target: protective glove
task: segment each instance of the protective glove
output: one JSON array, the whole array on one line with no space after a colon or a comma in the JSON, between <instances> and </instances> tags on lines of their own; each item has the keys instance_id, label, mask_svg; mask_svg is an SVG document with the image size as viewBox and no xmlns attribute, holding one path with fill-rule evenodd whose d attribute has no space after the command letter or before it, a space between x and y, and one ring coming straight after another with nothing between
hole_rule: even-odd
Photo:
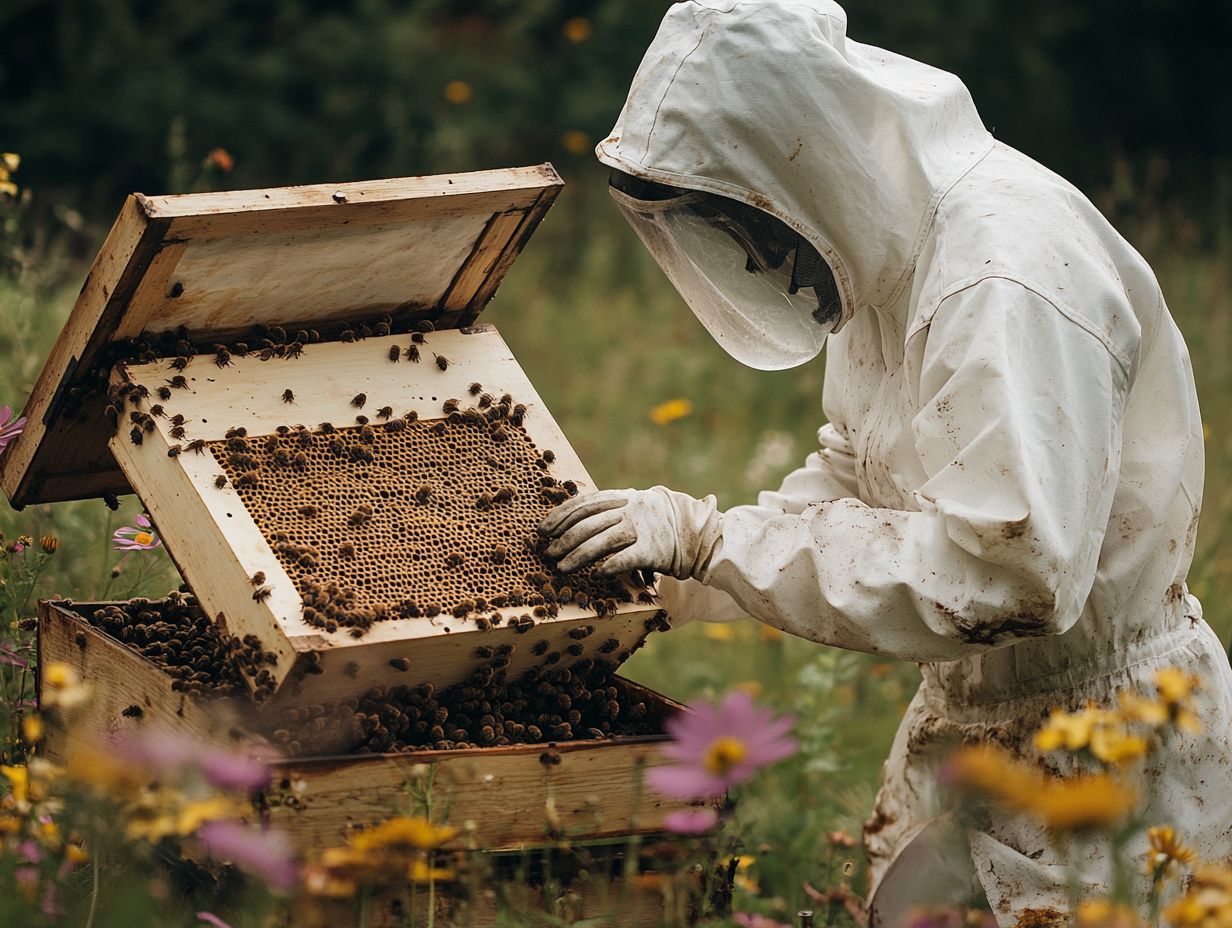
<instances>
[{"instance_id":1,"label":"protective glove","mask_svg":"<svg viewBox=\"0 0 1232 928\"><path fill-rule=\"evenodd\" d=\"M605 490L575 497L554 508L539 526L540 533L555 540L545 549L548 556L559 559L558 570L569 573L606 558L596 571L603 575L614 575L637 569L649 570L683 579L696 576L706 566L721 535L721 518L714 495L699 500L658 485L647 490Z\"/></svg>"}]
</instances>

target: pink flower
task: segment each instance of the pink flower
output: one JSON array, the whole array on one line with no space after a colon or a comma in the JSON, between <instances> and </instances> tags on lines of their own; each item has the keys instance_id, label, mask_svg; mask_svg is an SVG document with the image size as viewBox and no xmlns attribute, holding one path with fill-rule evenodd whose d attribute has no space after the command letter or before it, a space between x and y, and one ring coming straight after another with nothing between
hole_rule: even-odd
<instances>
[{"instance_id":1,"label":"pink flower","mask_svg":"<svg viewBox=\"0 0 1232 928\"><path fill-rule=\"evenodd\" d=\"M736 913L732 916L736 923L744 928L791 928L787 924L779 922L765 915L753 913Z\"/></svg>"},{"instance_id":2,"label":"pink flower","mask_svg":"<svg viewBox=\"0 0 1232 928\"><path fill-rule=\"evenodd\" d=\"M733 691L719 704L700 703L666 721L665 727L674 740L663 749L663 754L679 763L649 769L646 780L653 789L670 796L689 798L719 796L733 785L746 781L760 768L795 754L798 744L787 735L793 723L791 716L776 717L772 710L758 708L745 691Z\"/></svg>"},{"instance_id":3,"label":"pink flower","mask_svg":"<svg viewBox=\"0 0 1232 928\"><path fill-rule=\"evenodd\" d=\"M163 731L153 735L121 740L116 746L116 751L156 770L160 775L176 774L192 769L198 770L212 786L225 790L251 792L266 787L270 780L270 770L264 762L242 754L236 754Z\"/></svg>"},{"instance_id":4,"label":"pink flower","mask_svg":"<svg viewBox=\"0 0 1232 928\"><path fill-rule=\"evenodd\" d=\"M216 928L231 928L233 927L212 912L196 912L196 917L200 920Z\"/></svg>"},{"instance_id":5,"label":"pink flower","mask_svg":"<svg viewBox=\"0 0 1232 928\"><path fill-rule=\"evenodd\" d=\"M705 833L713 829L718 823L718 815L716 810L712 808L700 808L702 809L679 810L670 813L664 817L664 827L674 833L684 835L696 835Z\"/></svg>"},{"instance_id":6,"label":"pink flower","mask_svg":"<svg viewBox=\"0 0 1232 928\"><path fill-rule=\"evenodd\" d=\"M24 416L13 421L13 409L6 405L0 408L0 453L22 432L27 420Z\"/></svg>"},{"instance_id":7,"label":"pink flower","mask_svg":"<svg viewBox=\"0 0 1232 928\"><path fill-rule=\"evenodd\" d=\"M210 854L262 879L274 890L287 890L296 883L298 876L289 841L284 833L273 830L261 830L230 821L213 821L202 826L196 834Z\"/></svg>"},{"instance_id":8,"label":"pink flower","mask_svg":"<svg viewBox=\"0 0 1232 928\"><path fill-rule=\"evenodd\" d=\"M113 535L114 549L119 550L150 550L161 546L161 541L153 530L148 516L143 514L136 517L136 527L127 526L116 529Z\"/></svg>"},{"instance_id":9,"label":"pink flower","mask_svg":"<svg viewBox=\"0 0 1232 928\"><path fill-rule=\"evenodd\" d=\"M199 767L209 782L217 788L226 790L251 792L265 788L270 783L270 770L265 764L246 756L231 754L216 750L202 752L197 759Z\"/></svg>"}]
</instances>

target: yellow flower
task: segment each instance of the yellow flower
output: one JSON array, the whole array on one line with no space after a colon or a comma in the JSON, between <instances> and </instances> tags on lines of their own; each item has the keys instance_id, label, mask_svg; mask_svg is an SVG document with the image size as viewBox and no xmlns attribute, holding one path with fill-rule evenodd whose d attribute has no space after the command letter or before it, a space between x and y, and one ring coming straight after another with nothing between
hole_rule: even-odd
<instances>
[{"instance_id":1,"label":"yellow flower","mask_svg":"<svg viewBox=\"0 0 1232 928\"><path fill-rule=\"evenodd\" d=\"M361 850L399 845L408 845L415 848L428 849L438 847L455 837L458 833L456 828L435 825L425 818L419 817L400 817L389 819L372 828L364 830L350 840L354 848Z\"/></svg>"},{"instance_id":2,"label":"yellow flower","mask_svg":"<svg viewBox=\"0 0 1232 928\"><path fill-rule=\"evenodd\" d=\"M588 153L591 147L590 137L585 132L575 129L570 129L562 133L561 143L565 150L574 155L582 155Z\"/></svg>"},{"instance_id":3,"label":"yellow flower","mask_svg":"<svg viewBox=\"0 0 1232 928\"><path fill-rule=\"evenodd\" d=\"M455 879L455 874L452 870L433 867L422 857L417 857L410 862L407 872L408 879L414 883L423 884L438 881L448 881Z\"/></svg>"},{"instance_id":4,"label":"yellow flower","mask_svg":"<svg viewBox=\"0 0 1232 928\"><path fill-rule=\"evenodd\" d=\"M717 623L709 622L704 624L703 629L704 636L714 641L730 641L736 636L730 623Z\"/></svg>"},{"instance_id":5,"label":"yellow flower","mask_svg":"<svg viewBox=\"0 0 1232 928\"><path fill-rule=\"evenodd\" d=\"M1161 699L1168 705L1177 705L1189 697L1192 693L1198 689L1200 682L1196 675L1187 673L1176 667L1158 669L1155 676L1155 682Z\"/></svg>"},{"instance_id":6,"label":"yellow flower","mask_svg":"<svg viewBox=\"0 0 1232 928\"><path fill-rule=\"evenodd\" d=\"M1186 894L1164 910L1164 920L1175 928L1229 928L1232 924L1232 868L1227 865L1205 865L1197 870L1190 879Z\"/></svg>"},{"instance_id":7,"label":"yellow flower","mask_svg":"<svg viewBox=\"0 0 1232 928\"><path fill-rule=\"evenodd\" d=\"M443 90L443 95L447 102L456 105L460 105L468 103L473 97L473 89L469 83L461 80L454 80L447 83Z\"/></svg>"},{"instance_id":8,"label":"yellow flower","mask_svg":"<svg viewBox=\"0 0 1232 928\"><path fill-rule=\"evenodd\" d=\"M562 28L563 35L571 42L580 43L587 41L593 34L592 24L588 18L579 16L566 20Z\"/></svg>"},{"instance_id":9,"label":"yellow flower","mask_svg":"<svg viewBox=\"0 0 1232 928\"><path fill-rule=\"evenodd\" d=\"M41 717L36 714L31 714L22 718L22 729L25 740L30 744L36 744L43 739L45 732L45 726Z\"/></svg>"},{"instance_id":10,"label":"yellow flower","mask_svg":"<svg viewBox=\"0 0 1232 928\"><path fill-rule=\"evenodd\" d=\"M1042 751L1050 751L1062 748L1073 752L1088 747L1093 733L1098 725L1104 725L1114 720L1111 714L1092 705L1080 712L1071 714L1059 709L1052 710L1049 720L1035 735L1035 746Z\"/></svg>"},{"instance_id":11,"label":"yellow flower","mask_svg":"<svg viewBox=\"0 0 1232 928\"><path fill-rule=\"evenodd\" d=\"M1131 691L1118 692L1118 709L1123 718L1128 721L1139 722L1156 728L1168 721L1168 709L1164 704Z\"/></svg>"},{"instance_id":12,"label":"yellow flower","mask_svg":"<svg viewBox=\"0 0 1232 928\"><path fill-rule=\"evenodd\" d=\"M58 661L52 661L40 669L44 686L42 697L42 705L70 710L88 701L91 692L89 687L82 683L75 669L69 664Z\"/></svg>"},{"instance_id":13,"label":"yellow flower","mask_svg":"<svg viewBox=\"0 0 1232 928\"><path fill-rule=\"evenodd\" d=\"M0 153L0 164L5 172L11 173L17 171L21 162L20 154L9 152Z\"/></svg>"},{"instance_id":14,"label":"yellow flower","mask_svg":"<svg viewBox=\"0 0 1232 928\"><path fill-rule=\"evenodd\" d=\"M1075 928L1137 928L1141 923L1135 910L1122 903L1113 903L1107 900L1091 900L1080 903L1076 913Z\"/></svg>"},{"instance_id":15,"label":"yellow flower","mask_svg":"<svg viewBox=\"0 0 1232 928\"><path fill-rule=\"evenodd\" d=\"M1075 831L1116 824L1134 807L1136 797L1131 789L1103 772L1067 778L1047 778L1045 786L1024 802L1025 809L1040 818L1049 829L1056 831Z\"/></svg>"},{"instance_id":16,"label":"yellow flower","mask_svg":"<svg viewBox=\"0 0 1232 928\"><path fill-rule=\"evenodd\" d=\"M1153 874L1159 879L1169 874L1174 868L1174 863L1189 866L1196 860L1196 854L1192 849L1180 843L1172 826L1165 825L1148 828L1149 848L1147 854L1147 872Z\"/></svg>"},{"instance_id":17,"label":"yellow flower","mask_svg":"<svg viewBox=\"0 0 1232 928\"><path fill-rule=\"evenodd\" d=\"M1150 743L1142 736L1130 734L1119 726L1099 726L1092 734L1090 746L1091 752L1100 760L1106 763L1117 764L1126 763L1144 757L1150 749Z\"/></svg>"},{"instance_id":18,"label":"yellow flower","mask_svg":"<svg viewBox=\"0 0 1232 928\"><path fill-rule=\"evenodd\" d=\"M654 424L662 426L689 416L693 411L693 405L691 401L685 398L676 398L659 404L652 408L649 415L650 419Z\"/></svg>"},{"instance_id":19,"label":"yellow flower","mask_svg":"<svg viewBox=\"0 0 1232 928\"><path fill-rule=\"evenodd\" d=\"M79 845L74 844L70 844L65 847L64 856L66 861L73 864L81 864L89 861L89 855L87 851Z\"/></svg>"},{"instance_id":20,"label":"yellow flower","mask_svg":"<svg viewBox=\"0 0 1232 928\"><path fill-rule=\"evenodd\" d=\"M29 795L29 771L27 767L21 766L10 766L0 765L0 772L9 782L14 800L19 804L25 803Z\"/></svg>"},{"instance_id":21,"label":"yellow flower","mask_svg":"<svg viewBox=\"0 0 1232 928\"><path fill-rule=\"evenodd\" d=\"M62 688L78 681L75 670L69 664L58 661L51 661L42 668L42 680L48 686L56 688Z\"/></svg>"},{"instance_id":22,"label":"yellow flower","mask_svg":"<svg viewBox=\"0 0 1232 928\"><path fill-rule=\"evenodd\" d=\"M226 797L213 797L201 800L191 801L181 807L177 819L176 832L181 835L190 835L207 822L238 818L244 813L245 808L236 802Z\"/></svg>"}]
</instances>

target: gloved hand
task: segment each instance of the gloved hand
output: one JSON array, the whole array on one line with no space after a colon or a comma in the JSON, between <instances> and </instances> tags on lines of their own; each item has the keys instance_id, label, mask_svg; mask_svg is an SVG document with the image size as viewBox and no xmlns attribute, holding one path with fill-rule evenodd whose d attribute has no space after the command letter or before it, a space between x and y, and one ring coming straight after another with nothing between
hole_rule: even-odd
<instances>
[{"instance_id":1,"label":"gloved hand","mask_svg":"<svg viewBox=\"0 0 1232 928\"><path fill-rule=\"evenodd\" d=\"M658 486L645 490L605 490L575 497L554 508L539 526L540 533L555 540L545 549L548 556L559 559L558 570L568 573L606 558L596 571L603 575L613 575L640 568L687 579L705 567L720 536L720 517L714 495L701 500Z\"/></svg>"}]
</instances>

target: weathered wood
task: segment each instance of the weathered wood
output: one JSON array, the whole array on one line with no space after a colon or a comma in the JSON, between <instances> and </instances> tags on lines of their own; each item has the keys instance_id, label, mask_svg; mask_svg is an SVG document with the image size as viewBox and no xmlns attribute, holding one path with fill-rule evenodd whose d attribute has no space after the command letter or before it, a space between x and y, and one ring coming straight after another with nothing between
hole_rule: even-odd
<instances>
[{"instance_id":1,"label":"weathered wood","mask_svg":"<svg viewBox=\"0 0 1232 928\"><path fill-rule=\"evenodd\" d=\"M128 488L107 449L101 395L78 396L80 415L67 416L69 388L80 388L100 360L100 352L114 340L186 326L198 346L237 336L257 322L323 329L389 312L434 319L440 328L470 323L489 298L563 182L550 165L342 184L152 197L130 196L99 254L70 317L26 405L27 427L0 461L0 483L14 506L88 497Z\"/></svg>"},{"instance_id":2,"label":"weathered wood","mask_svg":"<svg viewBox=\"0 0 1232 928\"><path fill-rule=\"evenodd\" d=\"M652 794L641 786L643 770L666 762L660 750L667 738L656 735L592 741L439 751L291 759L275 763L275 793L254 805L253 820L264 820L286 831L299 854L344 842L349 831L406 811L408 781L432 782L432 802L439 820L463 829L451 847L509 849L551 844L549 822L557 834L578 841L662 831L664 816L690 804ZM104 749L127 737L168 733L239 751L261 743L262 709L239 704L215 705L170 691L171 678L149 661L93 627L62 602L41 601L38 643L39 662L65 661L94 689L91 700L77 712L71 731L52 726L43 748L50 758L61 762L77 747ZM647 703L650 718L659 721L682 706L629 680L619 681L630 697ZM540 756L549 748L561 756L559 764L543 764ZM296 796L296 807L280 802L278 792ZM125 716L124 709L136 705L141 713Z\"/></svg>"},{"instance_id":3,"label":"weathered wood","mask_svg":"<svg viewBox=\"0 0 1232 928\"><path fill-rule=\"evenodd\" d=\"M209 616L224 615L227 629L236 636L255 635L280 658L272 673L280 684L291 673L297 652L321 652L323 673L299 682L305 697L336 700L382 683L432 683L440 687L459 682L475 667L475 645L527 642L506 626L481 633L473 622L445 615L435 620L406 619L377 622L363 638L352 638L345 627L330 635L304 622L301 596L231 484L218 489L213 482L220 469L211 454L185 453L168 458L168 447L193 439L218 440L231 428L246 427L249 436L264 436L289 423L353 422L356 410L349 401L360 392L371 398L366 408L390 404L398 415L414 410L424 420L442 417L441 404L448 397L468 397L468 384L479 380L492 395L508 393L528 406L524 427L536 446L556 452L551 474L562 480L573 479L581 489L594 488L589 475L498 332L491 326L431 333L420 364L387 361L388 347L408 344L407 335L310 345L301 359L262 361L251 355L220 369L209 355L195 357L183 372L190 388L176 390L164 405L168 415L184 414L187 436L174 440L169 418L156 418L156 429L135 446L124 427L111 440L111 449L133 486L138 488L168 550ZM564 651L571 643L567 633L578 624L601 622L602 631L586 643L587 654L611 637L620 641L620 650L631 648L645 633L644 623L656 611L654 606L622 604L616 614L597 621L594 613L574 605L562 606L558 616L540 621L534 639L547 638L553 650ZM153 392L175 373L166 362L118 367L115 378L143 385ZM273 593L263 602L253 601L248 577L263 571ZM534 661L525 646L512 654L511 673L527 669ZM431 364L431 351L453 359L446 372ZM408 658L413 669L409 675L390 666L391 658ZM524 608L496 610L504 617L516 617ZM293 391L293 405L281 399L286 389Z\"/></svg>"}]
</instances>

